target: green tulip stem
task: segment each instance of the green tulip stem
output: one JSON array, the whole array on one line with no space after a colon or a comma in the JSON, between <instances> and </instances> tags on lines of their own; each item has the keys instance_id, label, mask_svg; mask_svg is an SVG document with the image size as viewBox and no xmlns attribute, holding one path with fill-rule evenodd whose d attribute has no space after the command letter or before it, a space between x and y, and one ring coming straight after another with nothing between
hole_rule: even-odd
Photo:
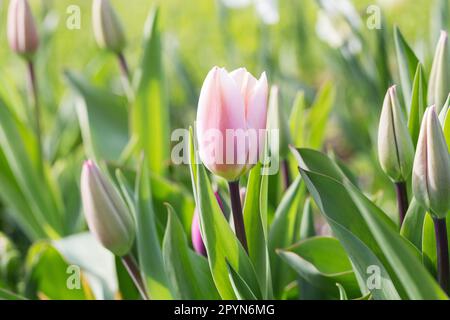
<instances>
[{"instance_id":1,"label":"green tulip stem","mask_svg":"<svg viewBox=\"0 0 450 320\"><path fill-rule=\"evenodd\" d=\"M233 218L235 228L235 232L239 240L247 253L248 253L248 248L246 235L243 217L242 208L240 197L239 181L235 181L233 182L229 182L229 186L231 203L232 208Z\"/></svg>"},{"instance_id":2,"label":"green tulip stem","mask_svg":"<svg viewBox=\"0 0 450 320\"><path fill-rule=\"evenodd\" d=\"M283 177L283 181L285 190L287 190L289 187L291 183L290 171L289 166L287 159L284 159L281 163L282 169L281 167Z\"/></svg>"},{"instance_id":3,"label":"green tulip stem","mask_svg":"<svg viewBox=\"0 0 450 320\"><path fill-rule=\"evenodd\" d=\"M437 254L437 263L438 281L442 289L449 295L449 257L448 242L446 226L446 218L433 218L435 229L436 242Z\"/></svg>"},{"instance_id":4,"label":"green tulip stem","mask_svg":"<svg viewBox=\"0 0 450 320\"><path fill-rule=\"evenodd\" d=\"M131 82L131 73L126 59L123 53L121 52L117 54L117 57L119 65L123 80L124 89L130 104L134 101L134 95Z\"/></svg>"},{"instance_id":5,"label":"green tulip stem","mask_svg":"<svg viewBox=\"0 0 450 320\"><path fill-rule=\"evenodd\" d=\"M406 182L400 181L402 182L397 182L395 183L397 198L397 203L399 215L399 220L400 228L402 225L409 205L408 200Z\"/></svg>"},{"instance_id":6,"label":"green tulip stem","mask_svg":"<svg viewBox=\"0 0 450 320\"><path fill-rule=\"evenodd\" d=\"M30 94L33 106L34 111L35 131L37 142L38 160L39 168L43 169L43 147L42 140L41 117L41 112L39 104L38 96L37 81L36 77L35 68L33 61L30 58L27 62L29 82L30 84Z\"/></svg>"},{"instance_id":7,"label":"green tulip stem","mask_svg":"<svg viewBox=\"0 0 450 320\"><path fill-rule=\"evenodd\" d=\"M129 254L122 257L122 261L130 276L131 277L143 300L150 300L149 295L148 297L147 292L140 272L135 260L134 259L130 254Z\"/></svg>"}]
</instances>

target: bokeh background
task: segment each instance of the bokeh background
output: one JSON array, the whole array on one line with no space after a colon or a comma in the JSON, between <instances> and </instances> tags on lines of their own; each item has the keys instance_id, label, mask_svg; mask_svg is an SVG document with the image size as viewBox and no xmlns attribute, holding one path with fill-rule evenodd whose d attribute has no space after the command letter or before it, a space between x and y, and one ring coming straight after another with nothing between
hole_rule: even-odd
<instances>
[{"instance_id":1,"label":"bokeh background","mask_svg":"<svg viewBox=\"0 0 450 320\"><path fill-rule=\"evenodd\" d=\"M205 75L214 65L223 66L230 70L243 66L256 75L266 70L270 84L279 85L283 110L289 114L298 90L304 90L307 106L312 104L318 91L326 84L331 85L336 93L330 117L327 123L322 150L333 154L351 167L355 176L365 192L396 219L394 189L379 167L374 145L382 101L389 85L400 84L394 42L394 24L398 27L423 63L428 74L440 29L450 29L443 21L450 21L448 0L266 0L127 0L111 0L123 23L129 43L124 53L133 71L138 66L142 51L142 33L149 10L155 5L159 5L159 20L162 37L163 64L170 115L170 129L187 128L195 119L198 95ZM94 85L124 95L116 58L110 53L100 50L94 40L91 24L91 0L30 0L43 44L36 58L36 65L43 111L44 130L46 134L45 148L55 171L60 167L62 173L69 162L74 164L73 179L78 180L80 164L85 157L73 96L64 75L65 69L81 73ZM0 95L17 104L16 112L19 117L27 112L23 102L26 95L25 63L9 50L6 35L6 15L9 1L0 0ZM18 227L3 199L0 203L0 230L11 239L23 254L29 248L31 241ZM81 29L71 30L65 25L70 14L66 10L73 5L80 6ZM190 186L189 173L186 167L172 168L170 179L180 182L188 191ZM368 12L368 7L380 11L380 29L371 29L367 25L375 11ZM73 219L74 230L83 230L85 224L77 213ZM70 197L63 200L78 202Z\"/></svg>"}]
</instances>

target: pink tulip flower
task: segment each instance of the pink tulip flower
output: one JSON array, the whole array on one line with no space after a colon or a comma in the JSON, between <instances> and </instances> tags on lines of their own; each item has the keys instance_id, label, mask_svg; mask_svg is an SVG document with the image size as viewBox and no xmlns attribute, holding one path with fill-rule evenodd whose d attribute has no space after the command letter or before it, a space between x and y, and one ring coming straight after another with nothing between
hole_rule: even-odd
<instances>
[{"instance_id":1,"label":"pink tulip flower","mask_svg":"<svg viewBox=\"0 0 450 320\"><path fill-rule=\"evenodd\" d=\"M201 255L206 256L207 252L203 241L200 229L200 225L199 216L197 209L196 209L193 217L191 229L192 244L195 251L196 252Z\"/></svg>"},{"instance_id":2,"label":"pink tulip flower","mask_svg":"<svg viewBox=\"0 0 450 320\"><path fill-rule=\"evenodd\" d=\"M223 68L214 67L208 74L203 84L199 100L196 125L200 157L205 166L213 173L230 181L235 181L257 163L264 145L267 113L268 85L265 73L258 80L243 68L238 69L230 73Z\"/></svg>"},{"instance_id":3,"label":"pink tulip flower","mask_svg":"<svg viewBox=\"0 0 450 320\"><path fill-rule=\"evenodd\" d=\"M9 7L8 14L7 34L10 47L15 52L28 58L35 53L39 45L39 40L37 31L33 16L28 1L26 0L11 0Z\"/></svg>"}]
</instances>

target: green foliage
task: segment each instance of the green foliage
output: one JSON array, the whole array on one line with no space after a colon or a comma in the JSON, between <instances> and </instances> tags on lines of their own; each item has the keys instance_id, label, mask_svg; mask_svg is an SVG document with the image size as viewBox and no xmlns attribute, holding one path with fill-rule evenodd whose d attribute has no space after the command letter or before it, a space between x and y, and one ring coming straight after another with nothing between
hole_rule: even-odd
<instances>
[{"instance_id":1,"label":"green foliage","mask_svg":"<svg viewBox=\"0 0 450 320\"><path fill-rule=\"evenodd\" d=\"M128 43L122 54L129 68L129 77L122 74L115 54L97 48L89 28L91 1L78 1L83 15L81 30L66 29L68 0L31 2L42 42L35 58L38 97L42 123L42 158L36 133L34 100L26 83L26 65L9 50L0 50L0 300L45 299L142 299L123 262L101 246L86 226L80 196L80 170L84 159L93 159L111 174L136 221L137 236L129 256L136 261L150 299L343 299L447 299L436 282L437 262L435 234L432 218L409 193L408 211L400 231L391 218L396 214L392 184L381 171L373 148L384 90L399 80L409 132L415 145L429 95L428 89L434 46L440 29L449 31L448 1L416 1L387 8L382 4L381 30L366 29L367 1L349 1L346 10L329 10L321 3L278 1L279 22L267 26L253 5L239 9L227 7L222 1L197 1L195 6L179 0L164 0L157 8L134 1L111 0L123 20ZM269 177L261 172L269 165L268 154L239 181L246 189L242 210L248 245L247 254L234 232L225 181L210 174L198 158L194 132L191 128L189 141L181 141L190 165L177 165L172 157L171 129L193 126L202 80L214 64L232 70L243 65L255 75L265 70L273 90L268 125L282 131L282 160L287 160L292 181L287 189L281 182L281 172ZM199 214L201 232L208 256L195 254L190 238L195 206ZM439 117L450 151L450 95ZM1 34L5 32L7 2L0 8ZM424 38L424 26L433 21L430 38ZM214 196L218 190L225 206L225 215ZM324 34L319 34L325 18L330 25ZM0 37L2 48L7 48L6 37ZM439 97L446 97L445 88L440 88Z\"/></svg>"}]
</instances>

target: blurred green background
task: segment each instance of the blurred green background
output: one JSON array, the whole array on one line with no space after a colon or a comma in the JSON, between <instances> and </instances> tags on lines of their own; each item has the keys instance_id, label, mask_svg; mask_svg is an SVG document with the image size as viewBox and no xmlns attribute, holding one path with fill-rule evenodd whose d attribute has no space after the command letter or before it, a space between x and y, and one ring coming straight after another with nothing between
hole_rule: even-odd
<instances>
[{"instance_id":1,"label":"blurred green background","mask_svg":"<svg viewBox=\"0 0 450 320\"><path fill-rule=\"evenodd\" d=\"M311 105L323 84L331 83L337 93L330 118L327 125L322 150L333 153L351 168L363 190L396 220L394 188L379 166L374 145L382 101L387 88L392 84L400 84L394 43L393 28L397 25L424 65L428 75L440 28L449 30L441 21L448 21L449 0L380 0L376 1L318 0L163 0L159 1L139 0L111 0L123 23L129 43L124 53L132 70L136 70L142 55L142 38L144 26L149 10L155 5L159 5L159 20L162 37L163 63L170 114L170 129L186 128L194 122L198 97L203 80L209 70L216 65L223 66L230 70L243 66L256 75L266 70L270 84L280 85L282 106L289 115L297 90L304 90L307 106ZM45 146L53 171L58 178L60 173L71 174L70 188L61 190L66 205L74 202L73 231L85 230L83 222L79 217L78 194L68 198L66 191L78 192L79 168L85 156L72 94L64 76L65 69L81 73L98 87L124 95L116 58L111 54L99 49L94 40L91 23L91 0L30 0L43 44L36 58L36 65L43 111L44 131L47 137ZM25 63L9 50L6 34L6 19L9 0L0 0L0 95L12 102L23 102L27 88ZM0 203L0 231L4 232L25 252L29 243L16 227L16 222L5 214L7 207ZM187 165L172 169L168 178L190 191L190 181ZM65 24L70 15L67 11L73 5L80 7L81 29L70 30ZM369 29L366 24L374 16L367 8L380 10L380 29ZM14 110L18 118L26 118L24 103L17 103ZM257 9L257 2L273 5L263 16ZM192 211L193 200L189 199L188 209ZM246 6L235 6L246 1Z\"/></svg>"}]
</instances>

